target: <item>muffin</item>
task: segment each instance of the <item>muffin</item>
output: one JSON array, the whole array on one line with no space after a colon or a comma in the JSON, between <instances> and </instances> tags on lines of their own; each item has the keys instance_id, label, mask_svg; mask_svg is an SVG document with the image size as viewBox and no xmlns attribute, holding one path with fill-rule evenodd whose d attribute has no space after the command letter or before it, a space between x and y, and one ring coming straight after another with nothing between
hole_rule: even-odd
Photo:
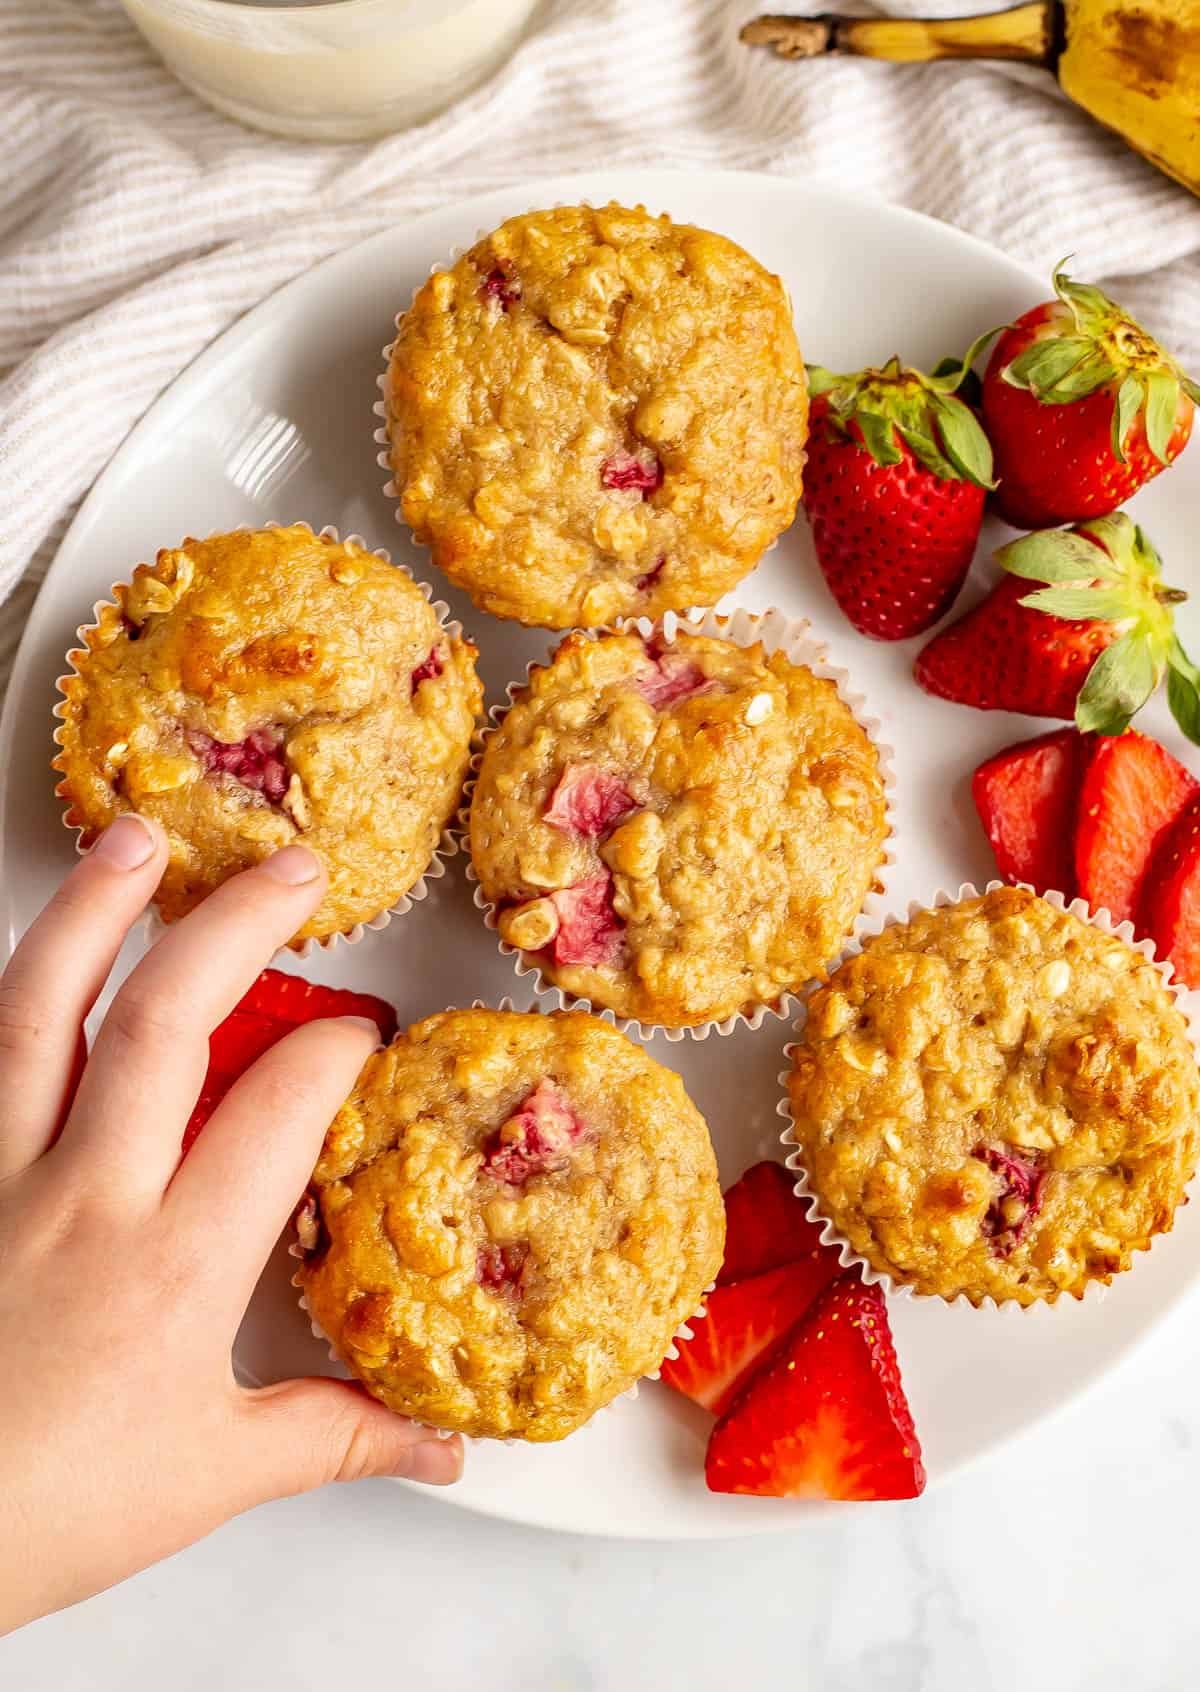
<instances>
[{"instance_id":1,"label":"muffin","mask_svg":"<svg viewBox=\"0 0 1200 1692\"><path fill-rule=\"evenodd\" d=\"M661 1362L681 1324L693 1315L722 1262L724 1219L716 1166L705 1122L674 1075L612 1027L582 1013L528 1013L476 1009L447 1011L418 1023L370 1060L331 1127L296 1223L304 1264L297 1278L314 1318L370 1392L393 1410L472 1436L550 1441L563 1438Z\"/></svg>"},{"instance_id":2,"label":"muffin","mask_svg":"<svg viewBox=\"0 0 1200 1692\"><path fill-rule=\"evenodd\" d=\"M1184 1018L1154 965L1127 943L1023 889L1005 887L888 927L847 961L812 998L787 1081L794 1134L819 1210L870 1265L921 1293L1031 1303L1067 1292L1081 1298L1090 1281L1107 1282L1170 1227L1197 1159L1198 1068Z\"/></svg>"},{"instance_id":3,"label":"muffin","mask_svg":"<svg viewBox=\"0 0 1200 1692\"><path fill-rule=\"evenodd\" d=\"M384 385L386 438L403 516L440 566L483 610L524 623L563 628L714 602L738 582L793 519L801 488L808 404L804 369L783 284L723 236L615 205L538 211L511 219L423 286L400 321Z\"/></svg>"},{"instance_id":4,"label":"muffin","mask_svg":"<svg viewBox=\"0 0 1200 1692\"><path fill-rule=\"evenodd\" d=\"M472 645L447 628L408 574L361 546L295 526L188 539L137 570L81 636L86 648L69 654L75 672L63 678L56 768L69 822L87 844L122 811L135 809L159 821L168 836L171 856L156 899L166 921L181 917L226 878L293 842L317 851L330 874L326 898L292 943L349 931L403 897L423 875L460 796L481 695Z\"/></svg>"},{"instance_id":5,"label":"muffin","mask_svg":"<svg viewBox=\"0 0 1200 1692\"><path fill-rule=\"evenodd\" d=\"M838 950L875 883L887 831L885 795L876 750L831 681L763 647L681 630L670 644L631 632L564 638L548 666L535 669L484 749L470 811L472 864L503 940L529 955L556 987L642 1023L681 1029L772 1004L813 977Z\"/></svg>"}]
</instances>

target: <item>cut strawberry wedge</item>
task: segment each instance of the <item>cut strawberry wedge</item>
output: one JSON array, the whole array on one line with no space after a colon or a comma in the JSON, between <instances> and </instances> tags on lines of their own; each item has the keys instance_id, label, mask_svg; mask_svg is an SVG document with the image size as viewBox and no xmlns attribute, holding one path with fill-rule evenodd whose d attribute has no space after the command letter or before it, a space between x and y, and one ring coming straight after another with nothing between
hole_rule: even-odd
<instances>
[{"instance_id":1,"label":"cut strawberry wedge","mask_svg":"<svg viewBox=\"0 0 1200 1692\"><path fill-rule=\"evenodd\" d=\"M1200 987L1200 796L1190 801L1166 837L1152 867L1146 910L1147 926L1159 957L1169 959L1178 978L1191 988Z\"/></svg>"},{"instance_id":2,"label":"cut strawberry wedge","mask_svg":"<svg viewBox=\"0 0 1200 1692\"><path fill-rule=\"evenodd\" d=\"M805 1204L794 1195L795 1179L783 1165L765 1160L749 1168L725 1193L726 1239L724 1262L716 1280L719 1287L828 1251L820 1242L820 1229L808 1220Z\"/></svg>"},{"instance_id":3,"label":"cut strawberry wedge","mask_svg":"<svg viewBox=\"0 0 1200 1692\"><path fill-rule=\"evenodd\" d=\"M977 768L972 783L973 800L995 855L998 873L1005 881L1030 883L1039 894L1055 888L1072 897L1074 889L1074 836L1081 787L1091 742L1071 727L1007 747Z\"/></svg>"},{"instance_id":4,"label":"cut strawberry wedge","mask_svg":"<svg viewBox=\"0 0 1200 1692\"><path fill-rule=\"evenodd\" d=\"M1083 778L1075 845L1077 891L1094 909L1107 908L1115 922L1141 919L1141 892L1155 849L1187 805L1200 791L1200 785L1164 747L1150 737L1129 729L1123 735L1100 738Z\"/></svg>"},{"instance_id":5,"label":"cut strawberry wedge","mask_svg":"<svg viewBox=\"0 0 1200 1692\"><path fill-rule=\"evenodd\" d=\"M312 984L297 976L270 969L263 972L236 1007L211 1035L209 1065L202 1090L185 1130L182 1149L185 1155L227 1092L253 1062L294 1029L317 1019L354 1015L376 1021L383 1042L390 1042L396 1032L397 1020L394 1008L375 996Z\"/></svg>"},{"instance_id":6,"label":"cut strawberry wedge","mask_svg":"<svg viewBox=\"0 0 1200 1692\"><path fill-rule=\"evenodd\" d=\"M822 1250L820 1254L717 1289L706 1297L707 1314L693 1323L693 1339L677 1342L678 1359L664 1361L660 1376L668 1385L720 1417L755 1369L763 1365L808 1309L817 1295L841 1272L836 1251Z\"/></svg>"},{"instance_id":7,"label":"cut strawberry wedge","mask_svg":"<svg viewBox=\"0 0 1200 1692\"><path fill-rule=\"evenodd\" d=\"M762 1496L846 1500L902 1499L919 1495L926 1484L919 1443L902 1386L882 1293L845 1275L824 1292L766 1368L757 1374L712 1431L705 1462L709 1490Z\"/></svg>"}]
</instances>

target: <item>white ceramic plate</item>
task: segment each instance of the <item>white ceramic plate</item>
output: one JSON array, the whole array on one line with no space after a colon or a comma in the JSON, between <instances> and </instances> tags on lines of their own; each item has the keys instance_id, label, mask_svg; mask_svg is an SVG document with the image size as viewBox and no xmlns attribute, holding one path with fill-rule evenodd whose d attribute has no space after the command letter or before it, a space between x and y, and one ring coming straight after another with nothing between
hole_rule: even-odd
<instances>
[{"instance_id":1,"label":"white ceramic plate","mask_svg":"<svg viewBox=\"0 0 1200 1692\"><path fill-rule=\"evenodd\" d=\"M920 216L763 176L620 171L516 186L388 231L323 264L275 294L217 341L156 403L101 476L66 537L28 625L0 730L0 896L5 940L24 930L73 859L48 772L54 682L76 626L133 564L190 533L296 518L360 533L437 583L478 642L491 701L549 639L488 618L447 587L397 527L374 455L375 380L394 317L434 263L513 212L577 199L638 201L728 233L787 279L805 356L839 370L899 354L926 366L1046 295L1047 283L969 237ZM1177 1229L1104 1297L1024 1313L948 1309L937 1300L894 1300L891 1313L906 1386L934 1483L1064 1404L1107 1373L1189 1290L1200 1272L1200 1224L1185 1212ZM708 1418L661 1386L651 1385L560 1446L474 1446L454 1502L489 1514L582 1533L697 1539L798 1526L814 1506L709 1495L701 1471ZM899 838L892 907L993 870L969 797L969 773L986 754L1038 728L1028 720L974 712L926 698L909 678L915 643L880 645L857 637L825 593L802 520L738 590L738 603L808 616L865 693L897 749ZM460 860L426 901L384 933L303 966L314 977L375 992L395 1002L402 1022L475 996L530 1001L472 905ZM677 1069L711 1125L725 1181L777 1147L776 1083L786 1028L769 1020L758 1033L652 1046L660 1060ZM328 1366L296 1306L281 1251L268 1268L236 1343L239 1366L260 1381ZM1164 476L1137 500L1138 513L1164 553L1173 582L1200 526L1200 486L1186 470ZM1162 711L1145 724L1181 751ZM989 529L985 552L1003 535Z\"/></svg>"}]
</instances>

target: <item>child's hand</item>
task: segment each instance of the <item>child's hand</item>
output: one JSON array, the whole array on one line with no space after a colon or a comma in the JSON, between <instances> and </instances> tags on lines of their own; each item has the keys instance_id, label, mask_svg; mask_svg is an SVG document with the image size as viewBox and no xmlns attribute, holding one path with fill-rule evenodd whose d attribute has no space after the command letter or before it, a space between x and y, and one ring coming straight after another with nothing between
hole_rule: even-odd
<instances>
[{"instance_id":1,"label":"child's hand","mask_svg":"<svg viewBox=\"0 0 1200 1692\"><path fill-rule=\"evenodd\" d=\"M261 1501L338 1480L391 1473L444 1484L460 1474L463 1449L388 1412L354 1385L322 1379L292 1381L257 1391L241 1390L230 1371L231 1343L258 1275L306 1182L329 1124L378 1036L353 1019L316 1022L293 1033L259 1060L227 1096L180 1167L180 1137L206 1071L208 1035L321 900L325 874L313 854L295 846L231 881L165 934L120 990L84 1065L81 1029L127 933L157 884L167 854L160 831L129 815L116 820L23 939L0 982L0 1631L99 1590L210 1531L225 1519Z\"/></svg>"}]
</instances>

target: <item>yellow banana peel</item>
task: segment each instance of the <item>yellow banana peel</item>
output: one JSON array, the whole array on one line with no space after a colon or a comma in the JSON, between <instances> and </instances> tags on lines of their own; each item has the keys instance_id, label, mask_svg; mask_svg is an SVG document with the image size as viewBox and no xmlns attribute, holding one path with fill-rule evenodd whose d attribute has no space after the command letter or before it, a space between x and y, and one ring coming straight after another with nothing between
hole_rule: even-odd
<instances>
[{"instance_id":1,"label":"yellow banana peel","mask_svg":"<svg viewBox=\"0 0 1200 1692\"><path fill-rule=\"evenodd\" d=\"M1003 59L1040 65L1055 73L1066 96L1194 194L1200 195L1200 0L1033 0L1004 12L954 19L851 18L828 14L806 17L767 15L749 22L741 31L744 42L769 46L786 58L805 58L845 53L898 62L924 62L939 59Z\"/></svg>"}]
</instances>

